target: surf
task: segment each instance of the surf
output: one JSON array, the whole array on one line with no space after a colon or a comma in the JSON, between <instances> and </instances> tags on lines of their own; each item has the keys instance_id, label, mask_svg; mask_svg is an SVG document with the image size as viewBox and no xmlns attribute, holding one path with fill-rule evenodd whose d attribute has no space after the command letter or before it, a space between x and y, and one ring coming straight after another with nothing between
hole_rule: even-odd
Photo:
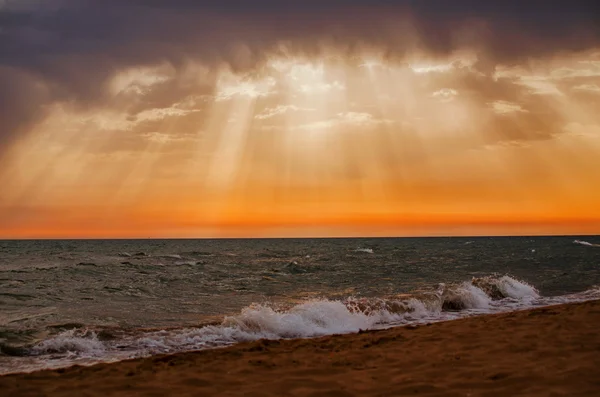
<instances>
[{"instance_id":1,"label":"surf","mask_svg":"<svg viewBox=\"0 0 600 397\"><path fill-rule=\"evenodd\" d=\"M457 283L442 283L429 289L416 291L409 294L381 297L363 297L349 296L343 299L314 298L297 304L266 303L249 305L235 315L225 316L221 322L194 327L148 330L118 330L112 332L80 326L61 331L32 345L13 348L6 344L0 344L0 351L22 359L22 365L15 363L1 372L27 371L78 364L82 365L162 354L222 347L238 343L266 339L270 340L300 338L312 338L326 335L356 333L361 331L453 320L470 316L519 310L562 303L577 302L600 298L600 289L593 289L577 294L554 297L542 297L534 286L509 275L491 275Z\"/></svg>"}]
</instances>

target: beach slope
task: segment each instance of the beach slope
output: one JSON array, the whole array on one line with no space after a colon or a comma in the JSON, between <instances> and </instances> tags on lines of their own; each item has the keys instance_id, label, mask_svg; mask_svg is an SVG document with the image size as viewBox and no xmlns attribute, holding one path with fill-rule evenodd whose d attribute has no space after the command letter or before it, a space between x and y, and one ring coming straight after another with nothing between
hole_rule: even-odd
<instances>
[{"instance_id":1,"label":"beach slope","mask_svg":"<svg viewBox=\"0 0 600 397\"><path fill-rule=\"evenodd\" d=\"M490 315L427 325L305 340L263 341L238 345L229 348L154 357L123 362L0 377L0 391L3 396L165 396L394 396L414 395L425 396L600 396L600 300L496 315Z\"/></svg>"}]
</instances>

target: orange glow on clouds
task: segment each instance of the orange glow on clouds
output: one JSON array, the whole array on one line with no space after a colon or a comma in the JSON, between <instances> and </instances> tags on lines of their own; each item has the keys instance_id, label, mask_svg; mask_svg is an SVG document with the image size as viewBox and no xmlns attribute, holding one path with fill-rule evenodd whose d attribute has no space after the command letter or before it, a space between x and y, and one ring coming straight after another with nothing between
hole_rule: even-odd
<instances>
[{"instance_id":1,"label":"orange glow on clouds","mask_svg":"<svg viewBox=\"0 0 600 397\"><path fill-rule=\"evenodd\" d=\"M224 237L340 235L446 235L600 233L600 51L534 59L520 65L498 65L492 70L478 70L476 51L463 50L439 60L422 52L407 55L405 59L387 59L373 48L352 56L329 48L318 55L276 53L252 70L243 72L191 62L177 67L167 64L116 71L106 86L108 101L83 108L69 103L54 103L45 119L34 125L25 138L14 143L0 170L0 238L53 237ZM152 99L157 106L141 106Z\"/></svg>"}]
</instances>

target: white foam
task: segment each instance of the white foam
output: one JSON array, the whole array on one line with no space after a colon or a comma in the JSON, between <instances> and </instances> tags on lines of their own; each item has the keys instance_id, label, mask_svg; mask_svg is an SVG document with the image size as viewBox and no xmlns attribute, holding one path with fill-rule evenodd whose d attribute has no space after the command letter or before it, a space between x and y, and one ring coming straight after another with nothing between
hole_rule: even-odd
<instances>
[{"instance_id":1,"label":"white foam","mask_svg":"<svg viewBox=\"0 0 600 397\"><path fill-rule=\"evenodd\" d=\"M359 248L354 251L356 252L361 252L365 253L374 254L374 250L369 248Z\"/></svg>"},{"instance_id":2,"label":"white foam","mask_svg":"<svg viewBox=\"0 0 600 397\"><path fill-rule=\"evenodd\" d=\"M32 353L36 354L61 353L75 353L81 355L85 355L98 356L103 354L106 349L103 343L99 340L94 332L86 332L82 334L80 330L68 330L57 335L49 339L45 340L32 348Z\"/></svg>"},{"instance_id":3,"label":"white foam","mask_svg":"<svg viewBox=\"0 0 600 397\"><path fill-rule=\"evenodd\" d=\"M389 320L395 316L388 313L379 313L368 315L359 311L353 311L341 301L321 300L314 300L293 307L289 310L279 310L263 305L253 305L243 309L239 315L226 317L221 325L181 330L175 333L165 332L159 332L147 335L137 341L138 346L151 350L167 351L178 350L182 348L200 348L218 345L227 345L232 343L262 339L303 338L357 332L362 329L370 329L382 321Z\"/></svg>"},{"instance_id":4,"label":"white foam","mask_svg":"<svg viewBox=\"0 0 600 397\"><path fill-rule=\"evenodd\" d=\"M262 339L308 338L336 334L354 333L363 330L375 329L424 321L437 321L459 317L461 314L441 315L441 297L437 297L437 301L420 300L415 298L400 300L370 299L361 299L349 298L343 301L322 299L309 301L295 306L287 310L281 310L265 305L252 305L243 309L239 315L226 317L221 325L198 328L190 328L173 332L162 331L146 335L135 342L136 346L154 353L206 348ZM480 288L466 282L452 289L454 296L459 298L466 309L484 310L490 308L491 299Z\"/></svg>"},{"instance_id":5,"label":"white foam","mask_svg":"<svg viewBox=\"0 0 600 397\"><path fill-rule=\"evenodd\" d=\"M600 298L600 288L577 294L548 298L541 297L535 288L510 276L495 277L491 276L451 286L440 284L437 290L416 295L387 298L349 298L342 300L311 300L283 310L269 305L252 305L243 309L239 314L225 318L221 324L201 327L154 331L129 336L113 341L101 342L94 333L83 330L72 330L64 332L40 343L31 350L40 359L48 355L61 355L66 358L65 364L86 358L88 363L144 356L154 354L195 350L225 346L241 342L263 339L309 338L327 335L353 333L362 330L388 328L393 326L450 320L478 314L503 312L561 303L577 302ZM494 286L505 298L493 300L486 294L489 286ZM473 284L476 280L482 284L481 288ZM447 310L441 310L448 303Z\"/></svg>"},{"instance_id":6,"label":"white foam","mask_svg":"<svg viewBox=\"0 0 600 397\"><path fill-rule=\"evenodd\" d=\"M490 307L491 301L490 297L481 289L475 286L469 282L463 282L460 286L456 291L459 295L466 309L486 309Z\"/></svg>"},{"instance_id":7,"label":"white foam","mask_svg":"<svg viewBox=\"0 0 600 397\"><path fill-rule=\"evenodd\" d=\"M349 298L343 301L333 300L313 300L294 306L288 310L282 310L265 305L252 305L243 309L239 315L226 317L221 324L202 327L150 333L134 342L136 347L152 353L188 350L228 345L240 342L267 339L308 338L336 334L342 334L414 323L448 320L475 314L506 311L521 307L513 302L523 298L534 298L539 296L534 288L510 277L504 276L496 281L503 292L513 300L505 304L501 301L496 303L481 289L469 282L448 288L442 284L437 293L427 294L431 299L424 298L384 299ZM449 313L441 311L444 299L450 299L459 304L464 310Z\"/></svg>"},{"instance_id":8,"label":"white foam","mask_svg":"<svg viewBox=\"0 0 600 397\"><path fill-rule=\"evenodd\" d=\"M600 247L600 245L598 244L594 244L586 241L578 240L574 240L573 243L576 244L593 247Z\"/></svg>"},{"instance_id":9,"label":"white foam","mask_svg":"<svg viewBox=\"0 0 600 397\"><path fill-rule=\"evenodd\" d=\"M163 255L160 257L175 259L182 259L182 256L177 254L165 254L167 255Z\"/></svg>"},{"instance_id":10,"label":"white foam","mask_svg":"<svg viewBox=\"0 0 600 397\"><path fill-rule=\"evenodd\" d=\"M503 276L496 281L496 285L503 295L507 297L516 299L537 298L540 296L537 290L532 286L522 281L517 280L509 276Z\"/></svg>"}]
</instances>

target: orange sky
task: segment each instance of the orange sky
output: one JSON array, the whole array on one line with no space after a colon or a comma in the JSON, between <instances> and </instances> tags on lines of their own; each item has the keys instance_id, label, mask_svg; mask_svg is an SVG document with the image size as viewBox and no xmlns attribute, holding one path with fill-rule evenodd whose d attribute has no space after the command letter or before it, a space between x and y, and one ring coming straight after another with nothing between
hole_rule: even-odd
<instances>
[{"instance_id":1,"label":"orange sky","mask_svg":"<svg viewBox=\"0 0 600 397\"><path fill-rule=\"evenodd\" d=\"M377 44L364 44L350 50L325 42L316 50L307 52L282 42L261 50L261 59L248 68L237 68L227 62L205 62L191 57L177 64L162 60L114 68L94 87L102 92L102 99L91 103L57 99L43 104L43 115L30 122L0 155L0 238L355 236L561 234L600 234L600 47L538 54L504 62L484 63L485 47L465 45L441 55L417 44L400 56L391 57Z\"/></svg>"}]
</instances>

